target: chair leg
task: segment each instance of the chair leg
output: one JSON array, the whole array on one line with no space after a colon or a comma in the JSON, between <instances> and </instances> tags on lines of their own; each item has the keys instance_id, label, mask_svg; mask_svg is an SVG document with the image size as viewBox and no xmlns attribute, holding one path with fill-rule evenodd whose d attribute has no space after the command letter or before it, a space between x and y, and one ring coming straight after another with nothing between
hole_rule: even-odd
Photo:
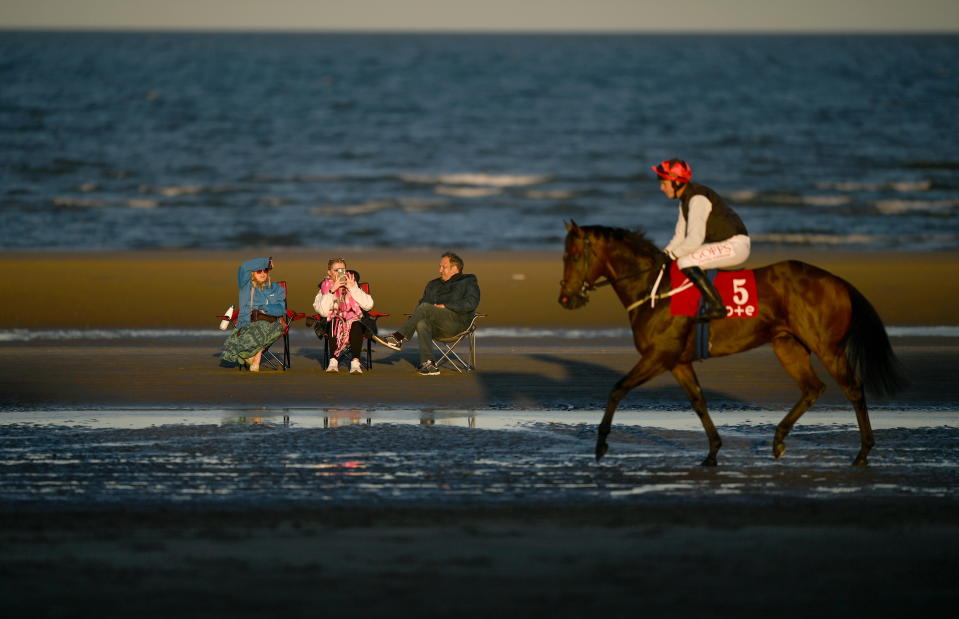
<instances>
[{"instance_id":1,"label":"chair leg","mask_svg":"<svg viewBox=\"0 0 959 619\"><path fill-rule=\"evenodd\" d=\"M434 347L441 353L441 357L437 360L436 365L438 367L446 362L460 373L471 371L472 367L467 363L456 353L455 348L463 338L462 337L451 343L432 341ZM440 344L444 345L441 348Z\"/></svg>"},{"instance_id":2,"label":"chair leg","mask_svg":"<svg viewBox=\"0 0 959 619\"><path fill-rule=\"evenodd\" d=\"M471 370L476 370L476 351L475 334L475 330L469 334L470 354L470 366Z\"/></svg>"}]
</instances>

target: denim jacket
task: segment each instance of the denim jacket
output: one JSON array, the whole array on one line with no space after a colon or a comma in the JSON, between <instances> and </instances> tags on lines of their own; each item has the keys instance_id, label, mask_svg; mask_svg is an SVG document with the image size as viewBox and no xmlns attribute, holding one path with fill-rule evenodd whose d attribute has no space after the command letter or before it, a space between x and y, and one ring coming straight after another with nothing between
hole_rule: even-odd
<instances>
[{"instance_id":1,"label":"denim jacket","mask_svg":"<svg viewBox=\"0 0 959 619\"><path fill-rule=\"evenodd\" d=\"M260 310L271 316L284 316L286 308L286 291L282 286L276 283L269 283L263 288L254 287L252 283L252 272L269 267L269 258L255 258L242 263L238 269L239 301L238 305L239 311L237 324L238 328L245 326L251 322L251 312L256 309Z\"/></svg>"}]
</instances>

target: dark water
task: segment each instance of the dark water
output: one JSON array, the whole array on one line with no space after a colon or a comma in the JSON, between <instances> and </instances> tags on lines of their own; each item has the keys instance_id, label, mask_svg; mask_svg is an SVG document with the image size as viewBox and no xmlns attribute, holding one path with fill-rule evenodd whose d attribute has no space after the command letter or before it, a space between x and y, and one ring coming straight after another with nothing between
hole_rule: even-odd
<instances>
[{"instance_id":1,"label":"dark water","mask_svg":"<svg viewBox=\"0 0 959 619\"><path fill-rule=\"evenodd\" d=\"M697 179L721 191L737 206L758 244L805 244L887 248L938 248L959 246L959 120L956 36L632 36L44 33L4 32L0 42L0 248L87 248L305 246L510 248L559 246L563 220L647 228L658 242L667 240L675 210L659 193L648 166L673 155L690 160Z\"/></svg>"},{"instance_id":2,"label":"dark water","mask_svg":"<svg viewBox=\"0 0 959 619\"><path fill-rule=\"evenodd\" d=\"M33 411L0 413L0 506L190 505L197 506L500 505L627 503L721 498L755 504L784 498L911 497L955 498L959 492L959 431L954 410L874 410L871 415L877 442L866 471L849 466L860 444L853 413L845 409L810 412L788 437L786 455L778 462L771 457L771 440L783 412L732 410L713 415L724 442L718 469L704 470L699 464L706 452L706 439L696 416L687 411L620 411L610 438L610 453L598 464L593 454L600 411L403 411L394 410L180 411Z\"/></svg>"}]
</instances>

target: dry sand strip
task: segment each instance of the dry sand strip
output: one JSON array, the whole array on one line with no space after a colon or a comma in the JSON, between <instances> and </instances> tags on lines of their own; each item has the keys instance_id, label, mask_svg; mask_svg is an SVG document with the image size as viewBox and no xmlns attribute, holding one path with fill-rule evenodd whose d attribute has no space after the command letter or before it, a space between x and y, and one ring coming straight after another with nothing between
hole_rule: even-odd
<instances>
[{"instance_id":1,"label":"dry sand strip","mask_svg":"<svg viewBox=\"0 0 959 619\"><path fill-rule=\"evenodd\" d=\"M397 326L402 314L413 309L426 281L436 276L440 251L377 251L260 249L249 251L206 251L190 250L103 252L7 252L0 254L0 269L14 275L6 286L6 298L11 299L0 315L0 328L212 328L218 322L214 317L236 302L236 268L244 259L271 254L276 261L273 278L288 281L290 309L308 313L330 256L342 256L370 283L377 310L393 315L382 322L386 327ZM746 266L756 267L785 259L800 259L831 271L852 283L872 301L887 325L959 325L959 277L959 252L830 252L796 249L785 251L755 250ZM485 326L527 327L558 326L585 328L626 326L624 309L608 288L594 293L588 308L569 312L557 304L563 259L559 248L554 252L463 252L467 272L477 274L482 291L480 310L488 314Z\"/></svg>"}]
</instances>

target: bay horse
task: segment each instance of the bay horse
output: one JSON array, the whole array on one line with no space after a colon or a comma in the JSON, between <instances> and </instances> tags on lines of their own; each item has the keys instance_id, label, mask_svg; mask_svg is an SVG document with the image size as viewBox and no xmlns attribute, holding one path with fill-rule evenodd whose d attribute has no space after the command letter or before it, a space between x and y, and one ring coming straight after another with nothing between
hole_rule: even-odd
<instances>
[{"instance_id":1,"label":"bay horse","mask_svg":"<svg viewBox=\"0 0 959 619\"><path fill-rule=\"evenodd\" d=\"M800 387L801 397L776 428L772 449L775 460L785 453L784 440L794 424L826 389L811 365L811 353L815 354L843 391L855 410L862 445L852 464L865 467L874 440L862 387L880 395L896 393L905 383L881 319L869 301L849 283L825 270L791 259L754 270L759 304L759 316L751 319L721 319L710 321L710 357L734 354L770 343L780 363ZM640 361L611 389L603 418L599 427L596 448L597 461L606 455L613 416L619 402L630 390L664 372L670 371L685 393L704 426L710 449L702 465L715 466L722 441L709 415L704 395L692 366L695 352L695 318L671 315L669 301L653 304L654 288L659 277L662 291L670 291L669 257L638 232L602 226L579 226L573 221L567 227L559 304L570 310L587 304L591 289L609 283L626 309Z\"/></svg>"}]
</instances>

